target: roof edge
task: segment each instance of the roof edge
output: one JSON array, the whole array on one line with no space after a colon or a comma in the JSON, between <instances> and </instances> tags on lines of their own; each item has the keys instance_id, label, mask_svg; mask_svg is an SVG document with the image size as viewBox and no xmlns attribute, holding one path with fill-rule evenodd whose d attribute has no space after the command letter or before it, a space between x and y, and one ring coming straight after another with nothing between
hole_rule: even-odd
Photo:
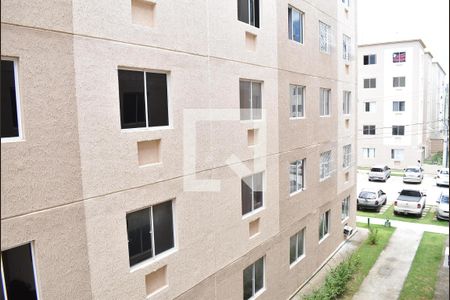
<instances>
[{"instance_id":1,"label":"roof edge","mask_svg":"<svg viewBox=\"0 0 450 300\"><path fill-rule=\"evenodd\" d=\"M408 40L391 41L376 43L362 44L358 45L358 47L373 46L379 45L394 44L405 43L412 42L416 42L420 43L425 50L426 46L422 39L410 39Z\"/></svg>"},{"instance_id":2,"label":"roof edge","mask_svg":"<svg viewBox=\"0 0 450 300\"><path fill-rule=\"evenodd\" d=\"M440 62L432 62L432 63L437 65L442 71L444 74L445 75L447 75L443 68L442 67L439 63Z\"/></svg>"}]
</instances>

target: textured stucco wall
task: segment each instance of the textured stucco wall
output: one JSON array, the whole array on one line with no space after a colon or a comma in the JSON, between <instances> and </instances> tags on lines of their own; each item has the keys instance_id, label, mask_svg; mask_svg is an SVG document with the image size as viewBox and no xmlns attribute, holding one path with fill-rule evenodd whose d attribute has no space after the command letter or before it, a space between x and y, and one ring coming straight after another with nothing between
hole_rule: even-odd
<instances>
[{"instance_id":1,"label":"textured stucco wall","mask_svg":"<svg viewBox=\"0 0 450 300\"><path fill-rule=\"evenodd\" d=\"M43 28L38 30L2 23L2 55L19 57L19 71L25 141L2 146L2 217L2 250L34 240L40 296L46 299L72 298L83 299L143 299L146 295L145 276L166 265L168 286L151 299L238 299L242 297L243 269L265 255L265 290L260 299L285 299L317 269L342 241L341 200L348 195L354 198L354 178L342 186L341 147L353 139L350 132L355 120L351 119L350 128L341 128L342 90L354 88L354 63L348 73L342 67L342 25L346 33L354 31L355 6L346 14L340 1L319 0L312 4L305 1L261 1L261 28L256 28L237 20L236 6L226 1L181 1L176 5L156 0L154 27L134 26L131 21L131 1L61 1L50 7L48 2L30 4L23 16L25 2L2 1L2 12L8 15L4 22ZM168 75L170 127L162 129L121 130L117 72L119 68L166 71ZM126 222L126 213L165 201L174 198L175 248L134 268L129 268ZM239 109L239 79L250 79L262 82L262 100L265 117L263 121L240 121L236 110L233 121L200 121L193 128L196 133L195 141L184 123L187 109ZM248 216L241 216L241 177L264 170L264 208ZM288 3L306 13L304 45L295 44L287 38L287 9ZM291 198L288 189L288 162L306 157L306 190ZM289 83L306 85L306 119L289 121ZM161 139L161 164L138 167L137 141ZM289 238L306 226L306 257L293 267L289 267ZM184 189L184 178L220 180L220 192L192 192ZM319 53L319 19L332 26L331 55ZM331 88L331 117L319 118L319 87ZM321 182L319 178L320 153L329 150L333 153L331 177ZM331 208L330 235L319 244L318 231L320 214ZM184 162L193 158L183 156L184 146L196 144L195 170L184 169ZM259 144L248 148L247 130L257 127ZM249 239L249 223L260 218L259 234ZM256 36L255 51L247 50L245 37L248 32ZM354 225L355 215L351 208L349 222ZM231 167L227 165L233 155L236 160Z\"/></svg>"}]
</instances>

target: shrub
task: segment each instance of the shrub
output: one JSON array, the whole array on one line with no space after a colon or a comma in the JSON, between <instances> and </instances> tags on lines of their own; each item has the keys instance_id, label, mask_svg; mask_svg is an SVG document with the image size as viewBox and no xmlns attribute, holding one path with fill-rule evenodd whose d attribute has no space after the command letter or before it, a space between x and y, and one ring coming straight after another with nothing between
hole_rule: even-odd
<instances>
[{"instance_id":1,"label":"shrub","mask_svg":"<svg viewBox=\"0 0 450 300\"><path fill-rule=\"evenodd\" d=\"M376 245L378 242L379 237L378 236L378 229L374 229L371 227L369 227L369 231L368 242L370 245Z\"/></svg>"},{"instance_id":2,"label":"shrub","mask_svg":"<svg viewBox=\"0 0 450 300\"><path fill-rule=\"evenodd\" d=\"M329 273L325 280L325 284L320 289L316 290L310 295L307 296L303 299L310 300L329 300L336 299L346 291L348 282L351 280L354 273L357 269L360 263L360 257L352 255L342 262Z\"/></svg>"}]
</instances>

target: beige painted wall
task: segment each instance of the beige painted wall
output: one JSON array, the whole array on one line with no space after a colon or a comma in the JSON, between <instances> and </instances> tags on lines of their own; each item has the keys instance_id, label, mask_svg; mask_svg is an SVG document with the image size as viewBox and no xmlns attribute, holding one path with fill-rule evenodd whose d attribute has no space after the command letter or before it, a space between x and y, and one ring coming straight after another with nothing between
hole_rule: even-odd
<instances>
[{"instance_id":1,"label":"beige painted wall","mask_svg":"<svg viewBox=\"0 0 450 300\"><path fill-rule=\"evenodd\" d=\"M25 142L2 144L2 230L2 250L34 240L40 296L46 299L70 298L93 299L143 299L146 295L145 276L166 265L168 286L151 299L219 299L242 298L243 269L265 255L266 290L260 299L287 298L317 269L342 241L341 202L348 194L354 201L354 168L349 168L351 181L342 184L342 146L355 140L352 131L356 123L352 115L349 128L342 127L342 89L355 90L356 77L353 62L348 73L342 67L342 44L341 27L354 34L355 6L345 13L341 1L320 0L312 4L305 1L261 1L261 28L255 28L237 20L236 7L225 1L170 4L156 0L153 28L131 23L131 1L86 1L60 2L51 8L45 3L28 5L26 16L14 13L23 9L24 3L6 0L2 2L2 12L8 15L2 22L2 55L19 57L19 75ZM162 129L121 130L117 71L121 68L168 72L169 110L170 127ZM129 267L125 213L174 198L175 248L134 268ZM233 121L200 121L192 129L196 131L196 140L186 132L186 109L223 110L239 108L239 79L250 79L262 82L263 121L240 121L237 112L232 113ZM241 217L240 177L264 170L265 191L264 208L248 216ZM306 14L304 44L298 45L287 39L287 7L289 3ZM306 157L306 190L290 198L288 189L288 162ZM301 120L289 120L289 83L306 85L306 117ZM137 142L160 139L161 163L143 167L138 166ZM289 267L289 238L306 226L306 257L293 267ZM195 192L184 190L184 178L220 180L220 192ZM332 48L330 55L319 53L319 19L332 26ZM319 87L331 88L331 117L319 118ZM320 182L319 177L320 153L332 149L332 177ZM331 234L319 244L318 239L319 214L331 208ZM193 158L183 156L184 147L196 143L195 170L184 169L184 162ZM259 144L248 148L247 130L257 128ZM249 223L259 218L259 234L249 239ZM254 51L247 49L245 37L249 33L257 37ZM355 226L355 210L351 205L349 225ZM40 10L45 10L43 16L31 18ZM59 285L51 284L61 277ZM49 81L55 89L48 89Z\"/></svg>"}]
</instances>

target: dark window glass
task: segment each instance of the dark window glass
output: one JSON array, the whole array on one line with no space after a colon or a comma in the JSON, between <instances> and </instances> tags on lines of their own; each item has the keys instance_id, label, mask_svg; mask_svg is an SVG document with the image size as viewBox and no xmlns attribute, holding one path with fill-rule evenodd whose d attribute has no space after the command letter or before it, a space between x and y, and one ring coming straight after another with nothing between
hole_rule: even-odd
<instances>
[{"instance_id":1,"label":"dark window glass","mask_svg":"<svg viewBox=\"0 0 450 300\"><path fill-rule=\"evenodd\" d=\"M4 273L4 277L6 288L6 294L8 299L13 300L33 300L37 299L31 250L30 244L26 244L12 249L6 250L2 252L2 257Z\"/></svg>"},{"instance_id":2,"label":"dark window glass","mask_svg":"<svg viewBox=\"0 0 450 300\"><path fill-rule=\"evenodd\" d=\"M368 55L364 55L363 58L363 63L364 65L368 65L369 63L369 56Z\"/></svg>"},{"instance_id":3,"label":"dark window glass","mask_svg":"<svg viewBox=\"0 0 450 300\"><path fill-rule=\"evenodd\" d=\"M366 135L375 135L375 126L373 125L364 125L363 128L363 134Z\"/></svg>"},{"instance_id":4,"label":"dark window glass","mask_svg":"<svg viewBox=\"0 0 450 300\"><path fill-rule=\"evenodd\" d=\"M3 300L4 300L4 293L3 280L1 280L0 284L1 288L0 293L0 299Z\"/></svg>"},{"instance_id":5,"label":"dark window glass","mask_svg":"<svg viewBox=\"0 0 450 300\"><path fill-rule=\"evenodd\" d=\"M293 31L292 24L293 26L292 21L292 8L290 7L288 7L288 33L289 39L291 39L292 40L293 38L292 29Z\"/></svg>"},{"instance_id":6,"label":"dark window glass","mask_svg":"<svg viewBox=\"0 0 450 300\"><path fill-rule=\"evenodd\" d=\"M264 256L254 263L246 268L243 272L244 300L248 299L255 295L258 291L264 287Z\"/></svg>"},{"instance_id":7,"label":"dark window glass","mask_svg":"<svg viewBox=\"0 0 450 300\"><path fill-rule=\"evenodd\" d=\"M250 0L238 0L238 20L243 21L241 22L249 23L249 5L248 1Z\"/></svg>"},{"instance_id":8,"label":"dark window glass","mask_svg":"<svg viewBox=\"0 0 450 300\"><path fill-rule=\"evenodd\" d=\"M144 209L131 213L127 214L127 224L129 252L131 266L135 264L159 254L169 249L174 247L173 223L172 208L172 201L168 201L149 208ZM154 235L153 239L155 244L153 248L152 235Z\"/></svg>"},{"instance_id":9,"label":"dark window glass","mask_svg":"<svg viewBox=\"0 0 450 300\"><path fill-rule=\"evenodd\" d=\"M392 129L392 134L395 135L404 135L404 126L393 126Z\"/></svg>"},{"instance_id":10,"label":"dark window glass","mask_svg":"<svg viewBox=\"0 0 450 300\"><path fill-rule=\"evenodd\" d=\"M406 60L406 52L394 52L393 55L393 63L405 62Z\"/></svg>"},{"instance_id":11,"label":"dark window glass","mask_svg":"<svg viewBox=\"0 0 450 300\"><path fill-rule=\"evenodd\" d=\"M149 125L150 127L155 126L166 126L169 124L168 119L168 108L167 87L167 83L166 74L150 73L146 73L147 97L147 105Z\"/></svg>"},{"instance_id":12,"label":"dark window glass","mask_svg":"<svg viewBox=\"0 0 450 300\"><path fill-rule=\"evenodd\" d=\"M263 203L263 177L262 173L258 173L258 174L253 175L253 187L254 205L254 209L256 209L262 207Z\"/></svg>"},{"instance_id":13,"label":"dark window glass","mask_svg":"<svg viewBox=\"0 0 450 300\"><path fill-rule=\"evenodd\" d=\"M129 252L130 264L131 266L153 256L151 236L152 235L150 219L150 209L144 209L128 214L127 215L128 246Z\"/></svg>"},{"instance_id":14,"label":"dark window glass","mask_svg":"<svg viewBox=\"0 0 450 300\"><path fill-rule=\"evenodd\" d=\"M118 70L121 117L121 126L123 129L128 128L146 127L145 107L144 86L144 73L135 71Z\"/></svg>"},{"instance_id":15,"label":"dark window glass","mask_svg":"<svg viewBox=\"0 0 450 300\"><path fill-rule=\"evenodd\" d=\"M238 0L238 20L249 24L256 27L259 27L259 0Z\"/></svg>"},{"instance_id":16,"label":"dark window glass","mask_svg":"<svg viewBox=\"0 0 450 300\"><path fill-rule=\"evenodd\" d=\"M169 124L168 115L167 76L166 74L142 72L138 71L118 70L119 84L120 101L121 117L121 126L123 129L128 128L151 127L156 126L166 126ZM147 113L146 110L146 100L147 102Z\"/></svg>"},{"instance_id":17,"label":"dark window glass","mask_svg":"<svg viewBox=\"0 0 450 300\"><path fill-rule=\"evenodd\" d=\"M252 118L255 119L261 119L261 110L262 106L261 99L261 83L253 82L252 83Z\"/></svg>"},{"instance_id":18,"label":"dark window glass","mask_svg":"<svg viewBox=\"0 0 450 300\"><path fill-rule=\"evenodd\" d=\"M17 110L16 87L14 71L14 62L6 60L1 60L1 137L19 137L18 119Z\"/></svg>"},{"instance_id":19,"label":"dark window glass","mask_svg":"<svg viewBox=\"0 0 450 300\"><path fill-rule=\"evenodd\" d=\"M259 260L255 262L255 294L261 289L263 288L264 284L264 260L265 259L261 258Z\"/></svg>"},{"instance_id":20,"label":"dark window glass","mask_svg":"<svg viewBox=\"0 0 450 300\"><path fill-rule=\"evenodd\" d=\"M240 81L240 116L241 120L249 120L251 119L250 115L251 111L251 82L249 81Z\"/></svg>"},{"instance_id":21,"label":"dark window glass","mask_svg":"<svg viewBox=\"0 0 450 300\"><path fill-rule=\"evenodd\" d=\"M246 177L241 180L241 188L242 208L242 213L243 215L252 211L252 177L250 177L252 176Z\"/></svg>"},{"instance_id":22,"label":"dark window glass","mask_svg":"<svg viewBox=\"0 0 450 300\"><path fill-rule=\"evenodd\" d=\"M291 264L297 259L296 255L296 251L297 235L295 235L290 238L290 264Z\"/></svg>"},{"instance_id":23,"label":"dark window glass","mask_svg":"<svg viewBox=\"0 0 450 300\"><path fill-rule=\"evenodd\" d=\"M369 58L369 63L372 64L376 64L376 55L370 55Z\"/></svg>"},{"instance_id":24,"label":"dark window glass","mask_svg":"<svg viewBox=\"0 0 450 300\"><path fill-rule=\"evenodd\" d=\"M376 88L376 79L374 78L372 79L370 79L370 87L372 88Z\"/></svg>"},{"instance_id":25,"label":"dark window glass","mask_svg":"<svg viewBox=\"0 0 450 300\"><path fill-rule=\"evenodd\" d=\"M246 300L252 297L253 295L253 264L243 270L243 278L244 300Z\"/></svg>"},{"instance_id":26,"label":"dark window glass","mask_svg":"<svg viewBox=\"0 0 450 300\"><path fill-rule=\"evenodd\" d=\"M172 202L168 201L154 206L153 209L154 238L155 244L155 255L156 255L174 247L173 227L172 210Z\"/></svg>"},{"instance_id":27,"label":"dark window glass","mask_svg":"<svg viewBox=\"0 0 450 300\"><path fill-rule=\"evenodd\" d=\"M243 178L241 181L241 186L242 208L242 213L243 215L254 210L259 208L263 206L263 177L262 172Z\"/></svg>"},{"instance_id":28,"label":"dark window glass","mask_svg":"<svg viewBox=\"0 0 450 300\"><path fill-rule=\"evenodd\" d=\"M364 79L364 88L370 88L370 80L368 79Z\"/></svg>"},{"instance_id":29,"label":"dark window glass","mask_svg":"<svg viewBox=\"0 0 450 300\"><path fill-rule=\"evenodd\" d=\"M371 103L367 102L365 104L365 110L366 112L370 112L370 104Z\"/></svg>"}]
</instances>

